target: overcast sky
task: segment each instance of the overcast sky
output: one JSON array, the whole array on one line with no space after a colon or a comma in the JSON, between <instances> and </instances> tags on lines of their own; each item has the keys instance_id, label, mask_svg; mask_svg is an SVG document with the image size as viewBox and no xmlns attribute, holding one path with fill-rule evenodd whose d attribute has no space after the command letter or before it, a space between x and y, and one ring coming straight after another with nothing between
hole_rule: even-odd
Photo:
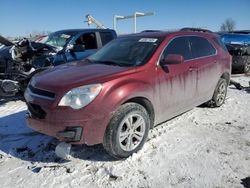
<instances>
[{"instance_id":1,"label":"overcast sky","mask_svg":"<svg viewBox=\"0 0 250 188\"><path fill-rule=\"evenodd\" d=\"M106 27L113 28L113 15L132 15L135 11L146 12L155 12L154 16L138 18L137 26L137 31L148 29L176 29L184 27L205 27L214 31L218 31L222 22L228 18L232 18L236 23L236 29L250 29L250 0L208 0L204 1L200 0L190 0L188 1L174 0L91 0L10 0L0 0L0 34L7 36L16 36L25 35L31 32L40 31L54 31L69 28L86 28L89 26L84 22L86 14L91 14L98 20L103 23ZM117 28L119 33L129 33L133 32L133 20L123 20L118 22Z\"/></svg>"}]
</instances>

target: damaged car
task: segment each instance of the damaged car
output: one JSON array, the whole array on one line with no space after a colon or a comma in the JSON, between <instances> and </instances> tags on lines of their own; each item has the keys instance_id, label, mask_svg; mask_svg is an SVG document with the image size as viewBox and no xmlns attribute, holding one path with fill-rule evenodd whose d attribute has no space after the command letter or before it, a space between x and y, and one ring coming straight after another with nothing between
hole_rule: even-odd
<instances>
[{"instance_id":1,"label":"damaged car","mask_svg":"<svg viewBox=\"0 0 250 188\"><path fill-rule=\"evenodd\" d=\"M6 45L0 49L0 96L14 96L18 94L22 94L26 88L28 83L33 75L48 68L72 61L83 59L91 55L110 41L117 37L115 30L105 29L70 29L68 30L62 30L50 34L44 42L34 41L23 39L16 43L14 43L1 36L0 39L0 44Z\"/></svg>"},{"instance_id":2,"label":"damaged car","mask_svg":"<svg viewBox=\"0 0 250 188\"><path fill-rule=\"evenodd\" d=\"M219 36L214 33L208 32L179 31L177 32L146 32L119 37L105 46L96 53L82 61L73 62L46 70L35 75L29 83L24 95L29 112L26 117L28 126L40 132L57 138L70 144L82 144L93 145L102 143L106 151L112 156L118 158L126 158L141 149L146 141L150 128L185 112L204 103L211 107L218 107L224 104L231 73L231 57L226 49L218 42Z\"/></svg>"},{"instance_id":3,"label":"damaged car","mask_svg":"<svg viewBox=\"0 0 250 188\"><path fill-rule=\"evenodd\" d=\"M222 33L221 38L222 40L225 44L229 52L232 56L232 72L235 73L249 73L250 71L250 31L234 31L236 32L223 34Z\"/></svg>"}]
</instances>

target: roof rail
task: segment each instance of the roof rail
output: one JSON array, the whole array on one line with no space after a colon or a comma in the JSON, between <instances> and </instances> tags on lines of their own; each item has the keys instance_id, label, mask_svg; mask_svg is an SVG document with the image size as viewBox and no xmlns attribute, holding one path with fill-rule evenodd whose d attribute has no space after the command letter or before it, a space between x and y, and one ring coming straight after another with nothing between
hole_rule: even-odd
<instances>
[{"instance_id":1,"label":"roof rail","mask_svg":"<svg viewBox=\"0 0 250 188\"><path fill-rule=\"evenodd\" d=\"M214 33L211 31L206 29L196 28L191 28L188 27L180 29L180 31L188 31L199 32L203 32Z\"/></svg>"}]
</instances>

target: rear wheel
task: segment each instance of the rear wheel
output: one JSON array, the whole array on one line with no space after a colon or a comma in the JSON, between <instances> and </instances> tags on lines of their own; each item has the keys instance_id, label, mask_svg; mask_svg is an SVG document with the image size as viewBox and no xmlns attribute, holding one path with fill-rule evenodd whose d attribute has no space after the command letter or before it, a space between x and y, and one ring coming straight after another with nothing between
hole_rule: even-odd
<instances>
[{"instance_id":1,"label":"rear wheel","mask_svg":"<svg viewBox=\"0 0 250 188\"><path fill-rule=\"evenodd\" d=\"M211 100L207 102L207 105L210 107L220 107L224 102L226 98L227 91L227 87L228 85L226 79L222 78L221 77L217 85L212 98Z\"/></svg>"},{"instance_id":2,"label":"rear wheel","mask_svg":"<svg viewBox=\"0 0 250 188\"><path fill-rule=\"evenodd\" d=\"M147 138L150 126L150 119L146 109L142 106L136 103L126 103L119 108L115 113L108 126L105 135L103 145L106 151L112 156L116 158L125 158L131 155L141 149L145 142Z\"/></svg>"}]
</instances>

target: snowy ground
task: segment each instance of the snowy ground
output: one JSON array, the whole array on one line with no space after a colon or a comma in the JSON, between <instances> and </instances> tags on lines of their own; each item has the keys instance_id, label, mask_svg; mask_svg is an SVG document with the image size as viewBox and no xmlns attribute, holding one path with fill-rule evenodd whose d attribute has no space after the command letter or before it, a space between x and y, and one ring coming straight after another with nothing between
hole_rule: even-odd
<instances>
[{"instance_id":1,"label":"snowy ground","mask_svg":"<svg viewBox=\"0 0 250 188\"><path fill-rule=\"evenodd\" d=\"M92 147L82 146L73 147L71 160L67 161L57 158L54 153L55 146L57 141L47 136L37 133L26 127L24 119L26 111L25 104L20 101L8 102L0 101L0 177L1 187L118 187L213 187L245 187L250 186L250 91L240 91L230 87L227 100L221 108L216 108L212 109L203 107L198 107L172 120L162 124L152 130L149 138L142 150L125 160L115 160L111 158L106 154L101 145ZM250 77L243 76L233 78L234 80L239 81L244 85L248 85Z\"/></svg>"}]
</instances>

